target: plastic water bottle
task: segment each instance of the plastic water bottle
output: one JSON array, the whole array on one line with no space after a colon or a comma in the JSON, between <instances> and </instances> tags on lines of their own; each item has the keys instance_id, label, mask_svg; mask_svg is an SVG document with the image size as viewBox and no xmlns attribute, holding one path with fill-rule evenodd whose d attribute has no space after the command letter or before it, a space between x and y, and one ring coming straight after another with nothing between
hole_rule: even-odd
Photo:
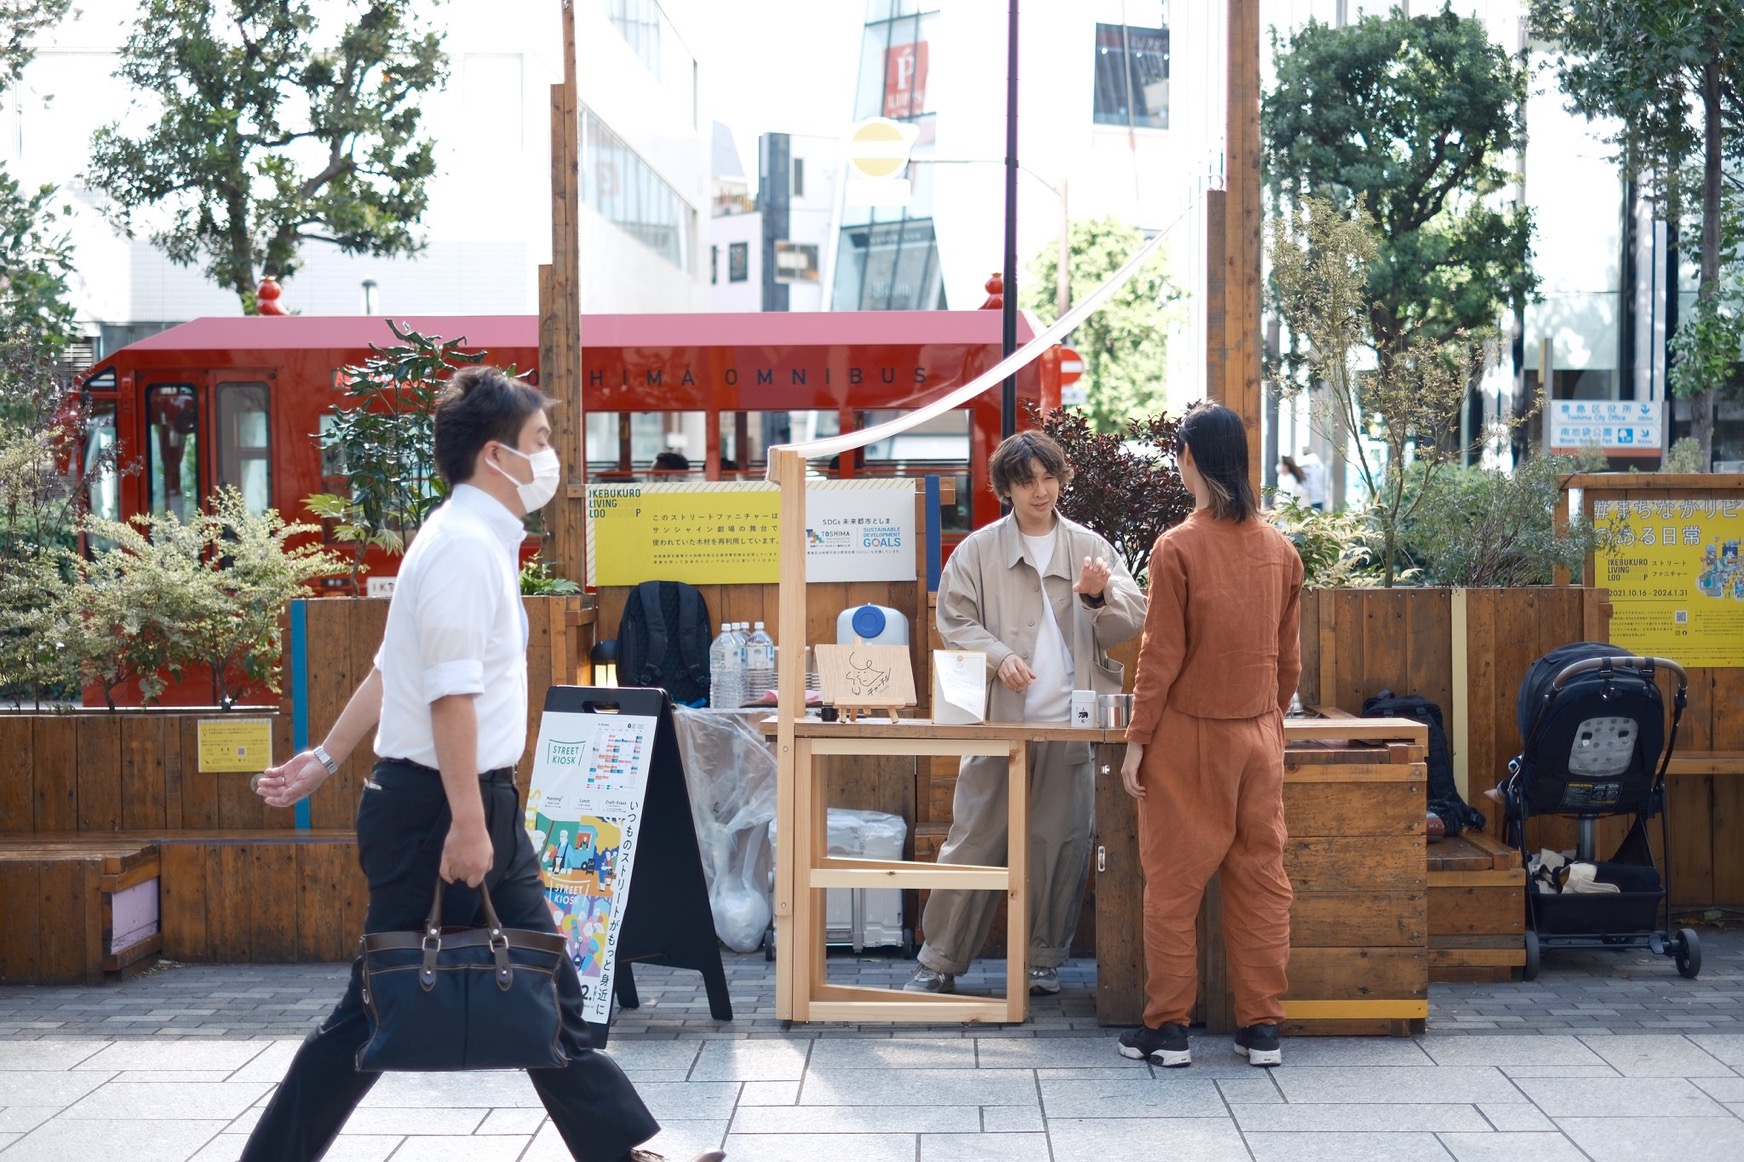
<instances>
[{"instance_id":1,"label":"plastic water bottle","mask_svg":"<svg viewBox=\"0 0 1744 1162\"><path fill-rule=\"evenodd\" d=\"M734 622L729 625L728 664L728 700L725 705L731 709L738 709L745 703L747 695L747 687L745 671L746 646L749 626L748 622Z\"/></svg>"},{"instance_id":2,"label":"plastic water bottle","mask_svg":"<svg viewBox=\"0 0 1744 1162\"><path fill-rule=\"evenodd\" d=\"M723 623L719 634L710 647L710 707L714 709L736 709L742 701L740 684L742 671L738 662L738 648L734 632L734 623Z\"/></svg>"},{"instance_id":3,"label":"plastic water bottle","mask_svg":"<svg viewBox=\"0 0 1744 1162\"><path fill-rule=\"evenodd\" d=\"M761 701L775 683L775 646L762 621L757 621L752 632L747 639L745 653L745 679L747 701Z\"/></svg>"}]
</instances>

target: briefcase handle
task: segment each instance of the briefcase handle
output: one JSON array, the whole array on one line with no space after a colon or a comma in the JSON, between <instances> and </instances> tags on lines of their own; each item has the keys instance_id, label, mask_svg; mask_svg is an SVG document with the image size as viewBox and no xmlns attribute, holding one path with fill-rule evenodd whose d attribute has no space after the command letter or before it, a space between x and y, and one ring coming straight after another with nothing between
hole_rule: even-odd
<instances>
[{"instance_id":1,"label":"briefcase handle","mask_svg":"<svg viewBox=\"0 0 1744 1162\"><path fill-rule=\"evenodd\" d=\"M488 945L493 954L496 982L500 990L506 991L512 986L513 972L508 955L509 941L485 884L482 880L479 886L488 935ZM442 902L445 883L439 875L436 881L431 909L428 915L422 946L422 962L420 970L420 983L425 991L433 990L438 956L442 940Z\"/></svg>"}]
</instances>

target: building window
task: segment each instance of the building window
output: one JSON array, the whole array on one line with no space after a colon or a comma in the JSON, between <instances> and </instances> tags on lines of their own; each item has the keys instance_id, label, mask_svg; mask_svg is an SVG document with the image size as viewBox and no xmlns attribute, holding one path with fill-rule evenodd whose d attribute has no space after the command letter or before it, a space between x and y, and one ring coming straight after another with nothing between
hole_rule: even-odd
<instances>
[{"instance_id":1,"label":"building window","mask_svg":"<svg viewBox=\"0 0 1744 1162\"><path fill-rule=\"evenodd\" d=\"M733 283L739 283L748 281L748 242L735 242L729 244L729 281Z\"/></svg>"},{"instance_id":2,"label":"building window","mask_svg":"<svg viewBox=\"0 0 1744 1162\"><path fill-rule=\"evenodd\" d=\"M796 157L792 162L792 174L791 197L795 199L804 197L804 159Z\"/></svg>"},{"instance_id":3,"label":"building window","mask_svg":"<svg viewBox=\"0 0 1744 1162\"><path fill-rule=\"evenodd\" d=\"M696 212L655 171L594 114L584 107L581 112L583 124L583 201L609 221L682 270L690 271L691 239Z\"/></svg>"},{"instance_id":4,"label":"building window","mask_svg":"<svg viewBox=\"0 0 1744 1162\"><path fill-rule=\"evenodd\" d=\"M1167 129L1168 123L1169 34L1166 28L1142 28L1097 23L1096 29L1094 122L1133 127Z\"/></svg>"},{"instance_id":5,"label":"building window","mask_svg":"<svg viewBox=\"0 0 1744 1162\"><path fill-rule=\"evenodd\" d=\"M719 245L711 245L710 250L710 281L711 285L718 284L718 269L719 249Z\"/></svg>"},{"instance_id":6,"label":"building window","mask_svg":"<svg viewBox=\"0 0 1744 1162\"><path fill-rule=\"evenodd\" d=\"M935 234L931 220L907 220L846 227L842 230L833 299L835 310L913 310L942 309L943 291Z\"/></svg>"},{"instance_id":7,"label":"building window","mask_svg":"<svg viewBox=\"0 0 1744 1162\"><path fill-rule=\"evenodd\" d=\"M656 0L606 0L607 19L653 76L677 95L681 104L690 114L694 126L696 111L696 63L679 38L672 24Z\"/></svg>"}]
</instances>

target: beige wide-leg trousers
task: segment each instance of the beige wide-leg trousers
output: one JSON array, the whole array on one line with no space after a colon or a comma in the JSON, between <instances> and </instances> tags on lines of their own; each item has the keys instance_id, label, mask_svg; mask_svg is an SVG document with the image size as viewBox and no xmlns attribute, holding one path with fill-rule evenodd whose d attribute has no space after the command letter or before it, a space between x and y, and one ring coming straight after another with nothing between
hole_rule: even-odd
<instances>
[{"instance_id":1,"label":"beige wide-leg trousers","mask_svg":"<svg viewBox=\"0 0 1744 1162\"><path fill-rule=\"evenodd\" d=\"M1080 742L1031 743L1027 752L1029 808L1029 967L1054 969L1065 962L1078 919L1088 871L1094 803L1094 786L1089 746ZM936 862L990 866L1007 865L1008 760L978 755L962 760L955 792L952 826ZM1002 894L994 891L933 890L921 918L925 941L917 960L928 969L950 975L963 974L984 944Z\"/></svg>"}]
</instances>

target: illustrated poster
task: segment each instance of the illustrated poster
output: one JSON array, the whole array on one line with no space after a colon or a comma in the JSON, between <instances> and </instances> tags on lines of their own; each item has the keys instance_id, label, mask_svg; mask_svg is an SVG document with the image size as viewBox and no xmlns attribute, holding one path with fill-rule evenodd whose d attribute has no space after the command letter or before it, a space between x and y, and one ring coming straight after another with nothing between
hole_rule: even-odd
<instances>
[{"instance_id":1,"label":"illustrated poster","mask_svg":"<svg viewBox=\"0 0 1744 1162\"><path fill-rule=\"evenodd\" d=\"M1598 500L1593 507L1595 524L1613 531L1609 550L1595 554L1595 585L1609 589L1613 609L1609 640L1641 655L1667 657L1685 667L1744 667L1744 500L1707 498L1671 500Z\"/></svg>"},{"instance_id":2,"label":"illustrated poster","mask_svg":"<svg viewBox=\"0 0 1744 1162\"><path fill-rule=\"evenodd\" d=\"M541 721L526 812L526 825L540 864L553 919L565 939L581 980L584 1014L589 1022L605 1024L610 1015L615 954L628 895L658 719L620 715L545 711Z\"/></svg>"}]
</instances>

